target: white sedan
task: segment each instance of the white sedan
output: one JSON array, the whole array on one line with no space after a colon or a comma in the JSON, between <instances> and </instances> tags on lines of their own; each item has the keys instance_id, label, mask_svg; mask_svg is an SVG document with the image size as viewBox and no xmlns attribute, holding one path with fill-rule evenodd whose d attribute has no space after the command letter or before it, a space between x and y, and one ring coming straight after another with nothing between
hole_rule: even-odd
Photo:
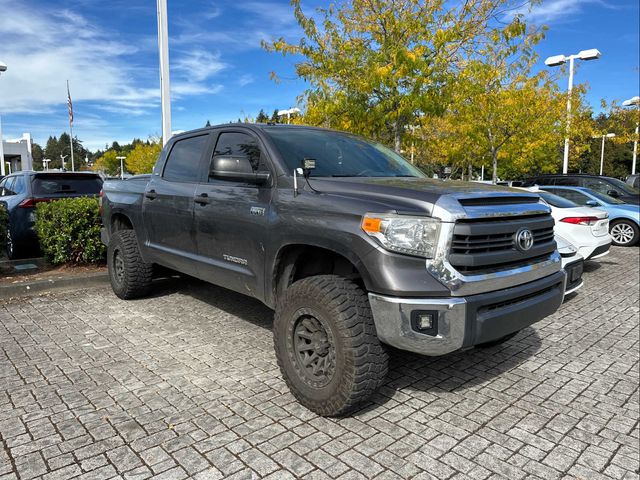
<instances>
[{"instance_id":1,"label":"white sedan","mask_svg":"<svg viewBox=\"0 0 640 480\"><path fill-rule=\"evenodd\" d=\"M536 192L546 204L550 206L555 223L554 233L565 239L578 249L578 253L586 260L593 260L608 254L612 240L609 234L609 226L608 213L600 208L582 207L568 200L543 190L533 187L526 190Z\"/></svg>"},{"instance_id":2,"label":"white sedan","mask_svg":"<svg viewBox=\"0 0 640 480\"><path fill-rule=\"evenodd\" d=\"M583 268L584 260L582 256L578 253L578 249L563 238L557 235L555 235L558 251L561 255L562 267L565 271L567 277L566 280L565 296L574 292L581 288L584 283L582 279Z\"/></svg>"}]
</instances>

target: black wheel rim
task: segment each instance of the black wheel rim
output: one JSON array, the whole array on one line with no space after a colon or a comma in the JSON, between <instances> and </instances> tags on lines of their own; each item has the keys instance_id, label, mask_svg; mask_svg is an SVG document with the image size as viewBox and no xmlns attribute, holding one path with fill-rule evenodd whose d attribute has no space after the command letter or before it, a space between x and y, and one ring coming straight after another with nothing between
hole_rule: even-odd
<instances>
[{"instance_id":1,"label":"black wheel rim","mask_svg":"<svg viewBox=\"0 0 640 480\"><path fill-rule=\"evenodd\" d=\"M118 284L122 284L125 276L125 266L123 257L121 252L118 248L114 252L112 265L115 279Z\"/></svg>"},{"instance_id":2,"label":"black wheel rim","mask_svg":"<svg viewBox=\"0 0 640 480\"><path fill-rule=\"evenodd\" d=\"M336 356L334 343L332 334L325 322L308 313L304 313L297 318L292 332L293 338L294 356L298 365L297 370L305 383L313 388L321 388L327 385L333 377L335 372Z\"/></svg>"}]
</instances>

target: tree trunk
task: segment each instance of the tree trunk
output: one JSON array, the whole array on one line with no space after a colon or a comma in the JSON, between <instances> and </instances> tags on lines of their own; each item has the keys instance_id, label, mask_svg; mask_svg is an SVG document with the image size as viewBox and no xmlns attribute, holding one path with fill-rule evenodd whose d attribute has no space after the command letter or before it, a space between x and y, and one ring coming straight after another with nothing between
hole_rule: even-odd
<instances>
[{"instance_id":1,"label":"tree trunk","mask_svg":"<svg viewBox=\"0 0 640 480\"><path fill-rule=\"evenodd\" d=\"M472 165L471 162L468 166L468 181L472 181L473 171Z\"/></svg>"},{"instance_id":2,"label":"tree trunk","mask_svg":"<svg viewBox=\"0 0 640 480\"><path fill-rule=\"evenodd\" d=\"M397 119L395 123L394 130L394 149L397 153L401 153L401 149L402 129L403 127L401 123L400 119Z\"/></svg>"},{"instance_id":3,"label":"tree trunk","mask_svg":"<svg viewBox=\"0 0 640 480\"><path fill-rule=\"evenodd\" d=\"M493 172L492 181L494 185L497 183L497 156L498 152L496 148L492 149L492 154Z\"/></svg>"}]
</instances>

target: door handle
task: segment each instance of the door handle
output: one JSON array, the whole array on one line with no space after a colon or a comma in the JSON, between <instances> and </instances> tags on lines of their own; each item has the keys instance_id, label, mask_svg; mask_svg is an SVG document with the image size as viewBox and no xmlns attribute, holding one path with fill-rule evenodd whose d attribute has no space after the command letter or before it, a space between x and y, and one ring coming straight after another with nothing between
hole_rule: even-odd
<instances>
[{"instance_id":1,"label":"door handle","mask_svg":"<svg viewBox=\"0 0 640 480\"><path fill-rule=\"evenodd\" d=\"M194 198L194 201L199 204L204 205L211 203L207 193L202 193Z\"/></svg>"},{"instance_id":2,"label":"door handle","mask_svg":"<svg viewBox=\"0 0 640 480\"><path fill-rule=\"evenodd\" d=\"M157 194L155 190L151 190L145 193L145 197L151 200L155 199L157 196Z\"/></svg>"}]
</instances>

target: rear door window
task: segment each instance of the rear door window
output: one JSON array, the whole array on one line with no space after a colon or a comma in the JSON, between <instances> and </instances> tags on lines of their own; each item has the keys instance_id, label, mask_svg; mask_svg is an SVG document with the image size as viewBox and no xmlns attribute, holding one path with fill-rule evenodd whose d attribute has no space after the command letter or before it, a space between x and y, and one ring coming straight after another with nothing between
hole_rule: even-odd
<instances>
[{"instance_id":1,"label":"rear door window","mask_svg":"<svg viewBox=\"0 0 640 480\"><path fill-rule=\"evenodd\" d=\"M559 188L554 189L550 190L553 194L560 196L564 198L573 202L578 205L585 205L588 200L591 200L591 198L584 194L576 190L565 189Z\"/></svg>"},{"instance_id":2,"label":"rear door window","mask_svg":"<svg viewBox=\"0 0 640 480\"><path fill-rule=\"evenodd\" d=\"M200 164L203 153L207 145L209 135L203 135L191 137L176 141L171 149L164 168L163 177L165 180L177 182L197 182L200 176Z\"/></svg>"},{"instance_id":3,"label":"rear door window","mask_svg":"<svg viewBox=\"0 0 640 480\"><path fill-rule=\"evenodd\" d=\"M571 177L556 177L555 180L554 184L556 185L575 186L579 186L579 182L578 179Z\"/></svg>"},{"instance_id":4,"label":"rear door window","mask_svg":"<svg viewBox=\"0 0 640 480\"><path fill-rule=\"evenodd\" d=\"M102 181L99 176L91 175L82 175L62 174L56 175L38 174L32 182L33 196L64 195L98 195L102 187Z\"/></svg>"}]
</instances>

